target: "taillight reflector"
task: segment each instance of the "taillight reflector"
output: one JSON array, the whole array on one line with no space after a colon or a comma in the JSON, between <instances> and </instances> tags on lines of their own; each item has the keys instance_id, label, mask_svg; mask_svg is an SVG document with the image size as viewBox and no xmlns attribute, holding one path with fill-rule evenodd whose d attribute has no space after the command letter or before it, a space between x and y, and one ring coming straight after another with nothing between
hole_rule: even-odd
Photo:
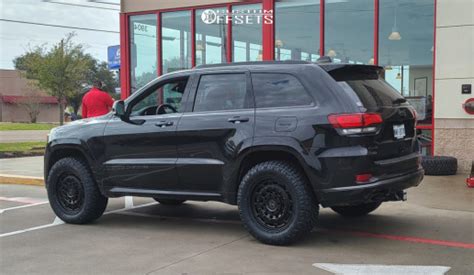
<instances>
[{"instance_id":1,"label":"taillight reflector","mask_svg":"<svg viewBox=\"0 0 474 275\"><path fill-rule=\"evenodd\" d=\"M364 174L360 174L356 175L356 182L359 183L364 183L370 181L371 177L372 179L372 174L368 173Z\"/></svg>"},{"instance_id":2,"label":"taillight reflector","mask_svg":"<svg viewBox=\"0 0 474 275\"><path fill-rule=\"evenodd\" d=\"M353 113L351 114L332 114L328 116L329 122L336 128L340 128L344 129L349 128L357 128L370 126L378 124L382 124L383 120L380 114L376 113Z\"/></svg>"}]
</instances>

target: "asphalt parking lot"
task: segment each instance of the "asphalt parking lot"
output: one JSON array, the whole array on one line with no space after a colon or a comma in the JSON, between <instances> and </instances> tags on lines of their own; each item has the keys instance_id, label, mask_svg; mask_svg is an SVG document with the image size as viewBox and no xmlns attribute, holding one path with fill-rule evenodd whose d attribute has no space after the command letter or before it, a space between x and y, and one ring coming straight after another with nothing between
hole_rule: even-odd
<instances>
[{"instance_id":1,"label":"asphalt parking lot","mask_svg":"<svg viewBox=\"0 0 474 275\"><path fill-rule=\"evenodd\" d=\"M464 184L465 176L427 177L419 188L409 189L407 202L387 203L368 217L351 219L341 217L328 209L322 209L318 225L307 239L293 246L279 247L264 245L254 240L243 228L239 220L237 208L220 203L189 202L181 206L164 206L145 198L133 198L133 206L123 198L109 200L109 204L106 214L92 225L67 225L56 219L47 201L44 187L0 184L0 269L2 274L243 274L334 274L323 267L325 263L335 264L333 270L337 270L339 264L353 264L344 268L361 268L368 265L436 266L441 270L449 270L446 274L474 274L474 189L468 189ZM427 274L434 274L434 268L425 270ZM400 274L400 269L389 274Z\"/></svg>"}]
</instances>

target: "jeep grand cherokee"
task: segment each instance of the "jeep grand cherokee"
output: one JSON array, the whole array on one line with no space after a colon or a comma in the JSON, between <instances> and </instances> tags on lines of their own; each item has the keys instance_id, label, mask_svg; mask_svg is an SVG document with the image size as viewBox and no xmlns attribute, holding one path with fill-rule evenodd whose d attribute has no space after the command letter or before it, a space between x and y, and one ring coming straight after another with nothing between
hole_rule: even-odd
<instances>
[{"instance_id":1,"label":"jeep grand cherokee","mask_svg":"<svg viewBox=\"0 0 474 275\"><path fill-rule=\"evenodd\" d=\"M382 68L376 66L295 62L255 62L203 66L193 69L163 75L145 86L124 101L116 101L112 113L96 118L82 120L51 130L45 156L45 175L50 203L57 216L69 223L81 224L93 221L103 214L109 197L132 196L151 197L164 205L179 205L186 200L207 201L219 201L238 206L243 225L255 238L265 243L279 245L289 244L308 234L317 222L319 206L329 207L343 216L361 216L375 210L384 202L403 200L407 188L417 186L423 177L416 140L416 111L381 77Z\"/></svg>"}]
</instances>

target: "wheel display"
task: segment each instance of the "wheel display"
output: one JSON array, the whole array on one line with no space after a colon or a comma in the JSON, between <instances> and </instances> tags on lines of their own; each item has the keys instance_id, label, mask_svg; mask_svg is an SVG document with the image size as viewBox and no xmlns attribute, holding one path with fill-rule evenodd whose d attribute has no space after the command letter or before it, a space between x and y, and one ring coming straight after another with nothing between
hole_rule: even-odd
<instances>
[{"instance_id":1,"label":"wheel display","mask_svg":"<svg viewBox=\"0 0 474 275\"><path fill-rule=\"evenodd\" d=\"M350 217L355 217L362 216L366 215L375 210L383 203L379 202L370 202L372 203L368 203L356 205L331 207L332 210L343 216Z\"/></svg>"},{"instance_id":2,"label":"wheel display","mask_svg":"<svg viewBox=\"0 0 474 275\"><path fill-rule=\"evenodd\" d=\"M319 206L310 187L304 175L294 166L288 162L280 161L269 161L260 163L251 168L243 178L239 187L238 194L238 203L240 216L246 229L258 240L266 244L279 245L285 245L293 243L308 234L312 229L316 223L319 210Z\"/></svg>"},{"instance_id":3,"label":"wheel display","mask_svg":"<svg viewBox=\"0 0 474 275\"><path fill-rule=\"evenodd\" d=\"M445 156L422 156L422 166L424 169L426 175L452 175L456 174L457 170L457 159L453 157Z\"/></svg>"},{"instance_id":4,"label":"wheel display","mask_svg":"<svg viewBox=\"0 0 474 275\"><path fill-rule=\"evenodd\" d=\"M62 220L68 223L81 224L88 223L95 220L101 216L106 209L108 198L101 194L86 164L81 160L74 158L64 158L56 162L52 167L49 173L47 183L47 191L50 204L55 214Z\"/></svg>"},{"instance_id":5,"label":"wheel display","mask_svg":"<svg viewBox=\"0 0 474 275\"><path fill-rule=\"evenodd\" d=\"M186 200L181 200L169 199L165 199L155 198L153 199L161 204L166 205L179 205L183 204Z\"/></svg>"}]
</instances>

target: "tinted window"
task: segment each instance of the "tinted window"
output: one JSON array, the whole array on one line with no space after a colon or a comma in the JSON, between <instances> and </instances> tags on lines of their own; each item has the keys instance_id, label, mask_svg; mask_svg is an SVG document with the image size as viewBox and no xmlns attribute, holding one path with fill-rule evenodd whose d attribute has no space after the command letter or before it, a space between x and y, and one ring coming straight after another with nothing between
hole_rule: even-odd
<instances>
[{"instance_id":1,"label":"tinted window","mask_svg":"<svg viewBox=\"0 0 474 275\"><path fill-rule=\"evenodd\" d=\"M257 108L296 106L312 105L313 101L312 97L307 92L297 78L288 74L271 74L257 73L252 75L252 82L255 94Z\"/></svg>"},{"instance_id":2,"label":"tinted window","mask_svg":"<svg viewBox=\"0 0 474 275\"><path fill-rule=\"evenodd\" d=\"M401 95L383 79L363 79L359 80L355 80L341 81L338 82L347 94L353 99L354 99L359 107L371 108L381 106L391 106L395 103L397 99L402 99Z\"/></svg>"},{"instance_id":3,"label":"tinted window","mask_svg":"<svg viewBox=\"0 0 474 275\"><path fill-rule=\"evenodd\" d=\"M195 100L194 109L195 112L204 111L228 110L249 108L249 100L247 95L246 82L246 74L217 74L215 75L205 75L201 76L198 87Z\"/></svg>"},{"instance_id":4,"label":"tinted window","mask_svg":"<svg viewBox=\"0 0 474 275\"><path fill-rule=\"evenodd\" d=\"M168 105L174 108L177 112L181 112L181 100L185 90L187 82L187 79L182 79L171 82L165 84L158 87L152 88L148 91L146 91L147 95L138 101L134 103L131 109L131 116L157 115L157 108L161 105L164 104ZM174 110L170 108L164 108L162 112L158 113L158 114L162 114L174 112Z\"/></svg>"}]
</instances>

